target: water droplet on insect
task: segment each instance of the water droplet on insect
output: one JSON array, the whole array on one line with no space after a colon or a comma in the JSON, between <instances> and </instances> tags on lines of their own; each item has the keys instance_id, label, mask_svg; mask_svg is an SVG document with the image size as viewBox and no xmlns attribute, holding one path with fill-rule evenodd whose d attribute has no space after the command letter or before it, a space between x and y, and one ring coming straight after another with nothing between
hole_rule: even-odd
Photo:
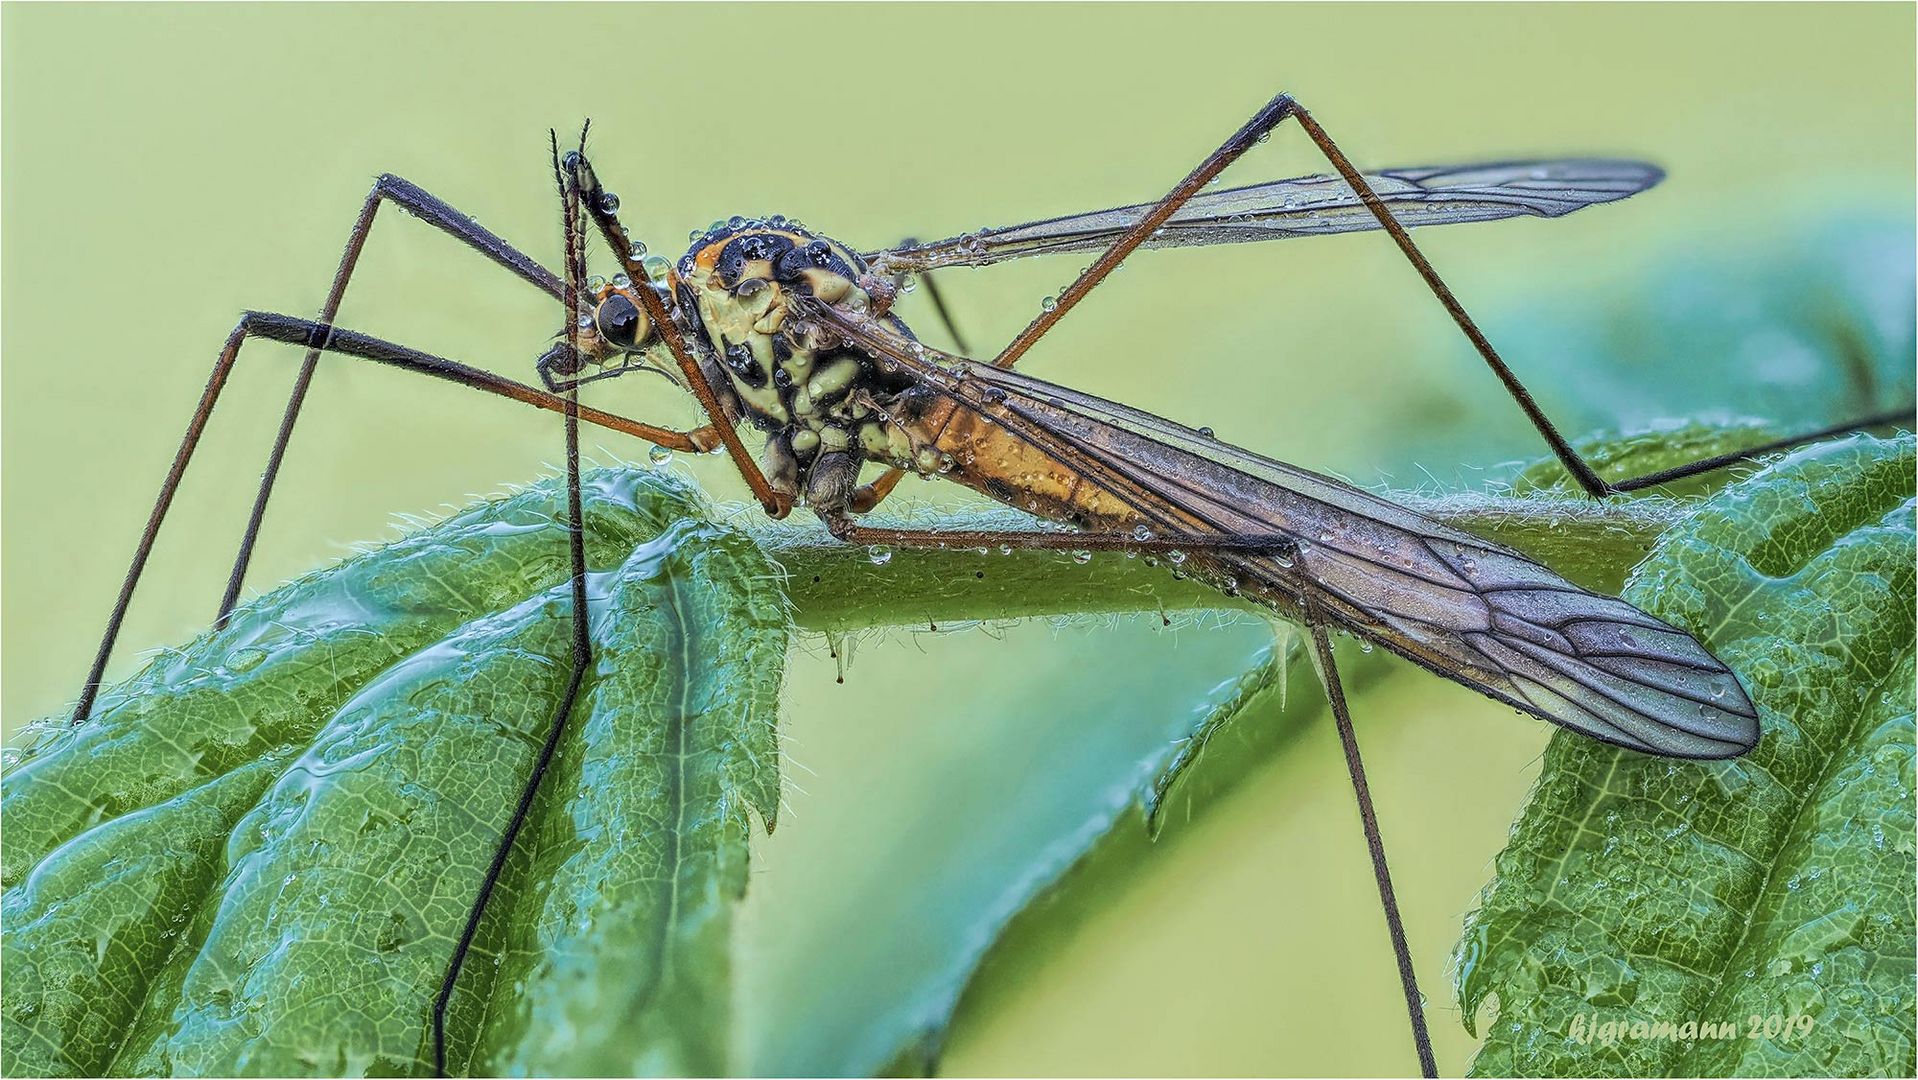
<instances>
[{"instance_id":1,"label":"water droplet on insect","mask_svg":"<svg viewBox=\"0 0 1918 1080\"><path fill-rule=\"evenodd\" d=\"M1093 556L1091 551L1087 550L1075 550L1072 554L1073 561L1078 564L1083 565L1091 561Z\"/></svg>"},{"instance_id":2,"label":"water droplet on insect","mask_svg":"<svg viewBox=\"0 0 1918 1080\"><path fill-rule=\"evenodd\" d=\"M1372 643L1364 640L1360 640L1357 645L1362 653L1369 654L1374 651L1374 647Z\"/></svg>"},{"instance_id":3,"label":"water droplet on insect","mask_svg":"<svg viewBox=\"0 0 1918 1080\"><path fill-rule=\"evenodd\" d=\"M886 565L891 559L893 554L891 549L884 546L876 545L868 548L868 556L873 565Z\"/></svg>"},{"instance_id":4,"label":"water droplet on insect","mask_svg":"<svg viewBox=\"0 0 1918 1080\"><path fill-rule=\"evenodd\" d=\"M1216 437L1214 430L1208 426L1204 426L1197 429L1197 434L1203 438L1211 439Z\"/></svg>"},{"instance_id":5,"label":"water droplet on insect","mask_svg":"<svg viewBox=\"0 0 1918 1080\"><path fill-rule=\"evenodd\" d=\"M655 255L643 259L643 267L649 276L655 279L663 279L666 275L670 265L667 259L660 256Z\"/></svg>"},{"instance_id":6,"label":"water droplet on insect","mask_svg":"<svg viewBox=\"0 0 1918 1080\"><path fill-rule=\"evenodd\" d=\"M671 461L673 455L671 450L665 446L654 445L649 450L648 455L650 464L655 467L662 467Z\"/></svg>"},{"instance_id":7,"label":"water droplet on insect","mask_svg":"<svg viewBox=\"0 0 1918 1080\"><path fill-rule=\"evenodd\" d=\"M728 227L736 229L739 228L745 224L745 219L740 216L736 215L729 218L726 223Z\"/></svg>"},{"instance_id":8,"label":"water droplet on insect","mask_svg":"<svg viewBox=\"0 0 1918 1080\"><path fill-rule=\"evenodd\" d=\"M1146 526L1142 524L1135 527L1132 533L1134 539L1141 542L1150 541L1153 537L1153 532Z\"/></svg>"},{"instance_id":9,"label":"water droplet on insect","mask_svg":"<svg viewBox=\"0 0 1918 1080\"><path fill-rule=\"evenodd\" d=\"M1050 312L1056 310L1058 305L1056 297L1048 296L1041 300L1041 306L1044 311Z\"/></svg>"},{"instance_id":10,"label":"water droplet on insect","mask_svg":"<svg viewBox=\"0 0 1918 1080\"><path fill-rule=\"evenodd\" d=\"M1168 560L1175 566L1183 565L1187 558L1186 554L1182 551L1176 549L1168 552L1167 556Z\"/></svg>"},{"instance_id":11,"label":"water droplet on insect","mask_svg":"<svg viewBox=\"0 0 1918 1080\"><path fill-rule=\"evenodd\" d=\"M648 249L645 242L636 240L631 243L629 250L630 259L638 260L644 257L647 253Z\"/></svg>"},{"instance_id":12,"label":"water droplet on insect","mask_svg":"<svg viewBox=\"0 0 1918 1080\"><path fill-rule=\"evenodd\" d=\"M578 326L583 330L591 330L594 326L594 320L592 314L582 314L578 320Z\"/></svg>"},{"instance_id":13,"label":"water droplet on insect","mask_svg":"<svg viewBox=\"0 0 1918 1080\"><path fill-rule=\"evenodd\" d=\"M606 279L598 275L591 275L586 280L586 285L588 289L596 292L604 288L606 284Z\"/></svg>"},{"instance_id":14,"label":"water droplet on insect","mask_svg":"<svg viewBox=\"0 0 1918 1080\"><path fill-rule=\"evenodd\" d=\"M618 211L620 204L619 197L611 191L601 191L598 201L601 211L610 214Z\"/></svg>"},{"instance_id":15,"label":"water droplet on insect","mask_svg":"<svg viewBox=\"0 0 1918 1080\"><path fill-rule=\"evenodd\" d=\"M618 288L623 289L630 287L631 281L630 276L622 272L614 275L612 279L613 285Z\"/></svg>"}]
</instances>

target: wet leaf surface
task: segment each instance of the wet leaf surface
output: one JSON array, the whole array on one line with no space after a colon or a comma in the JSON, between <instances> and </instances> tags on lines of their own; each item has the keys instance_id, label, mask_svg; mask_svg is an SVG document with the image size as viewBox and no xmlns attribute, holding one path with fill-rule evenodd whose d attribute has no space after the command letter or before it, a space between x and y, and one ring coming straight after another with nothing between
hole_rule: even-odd
<instances>
[{"instance_id":1,"label":"wet leaf surface","mask_svg":"<svg viewBox=\"0 0 1918 1080\"><path fill-rule=\"evenodd\" d=\"M1468 1022L1494 993L1499 1007L1473 1071L1483 1075L1905 1075L1913 1071L1913 439L1851 438L1800 451L1720 493L1665 537L1633 577L1625 598L1694 633L1741 674L1761 709L1764 737L1744 758L1714 763L1672 763L1555 735L1537 790L1458 949L1458 989Z\"/></svg>"},{"instance_id":2,"label":"wet leaf surface","mask_svg":"<svg viewBox=\"0 0 1918 1080\"><path fill-rule=\"evenodd\" d=\"M40 725L6 775L6 1068L10 1074L371 1075L430 1071L429 1013L470 906L544 739L571 670L565 548L551 481L287 586L246 607L229 626L155 662L108 696L86 726ZM705 523L687 488L652 472L595 473L586 485L596 665L467 963L449 1018L450 1067L489 1071L709 1073L727 1069L731 910L743 891L751 815L772 826L778 798L774 712L785 656L786 611L770 570L751 541Z\"/></svg>"}]
</instances>

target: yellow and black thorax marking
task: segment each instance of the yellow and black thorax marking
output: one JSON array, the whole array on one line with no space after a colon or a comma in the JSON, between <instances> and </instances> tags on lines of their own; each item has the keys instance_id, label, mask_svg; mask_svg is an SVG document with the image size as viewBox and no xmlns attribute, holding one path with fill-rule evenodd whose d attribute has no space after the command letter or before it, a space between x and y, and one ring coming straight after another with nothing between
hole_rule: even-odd
<instances>
[{"instance_id":1,"label":"yellow and black thorax marking","mask_svg":"<svg viewBox=\"0 0 1918 1080\"><path fill-rule=\"evenodd\" d=\"M845 453L892 463L912 456L905 436L885 415L885 404L910 384L880 371L868 353L791 314L793 297L803 297L883 317L900 333L911 336L904 323L889 315L891 288L873 276L856 253L791 221L776 217L767 219L734 218L697 236L668 279L686 327L709 343L717 370L708 371L717 388L729 389L742 414L769 435L769 479L803 490L803 478L821 454Z\"/></svg>"}]
</instances>

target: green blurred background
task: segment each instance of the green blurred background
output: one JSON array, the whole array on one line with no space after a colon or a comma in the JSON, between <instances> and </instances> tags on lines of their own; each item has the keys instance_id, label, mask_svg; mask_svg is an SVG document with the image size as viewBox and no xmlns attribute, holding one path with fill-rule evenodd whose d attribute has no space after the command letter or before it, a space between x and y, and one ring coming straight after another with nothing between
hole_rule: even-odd
<instances>
[{"instance_id":1,"label":"green blurred background","mask_svg":"<svg viewBox=\"0 0 1918 1080\"><path fill-rule=\"evenodd\" d=\"M243 307L310 314L319 306L351 218L375 174L392 170L440 194L550 264L558 247L545 132L594 118L595 162L634 228L667 255L715 216L784 212L865 248L1156 196L1278 89L1295 92L1362 166L1587 153L1645 156L1672 174L1653 194L1565 219L1423 232L1421 242L1466 302L1496 326L1628 280L1663 259L1780 232L1820 205L1908 207L1913 184L1913 9L1909 5L797 6L10 6L0 13L3 120L4 717L7 728L60 709L75 693L150 500L220 342ZM1085 916L1051 928L1023 962L995 964L963 1005L944 1065L952 1073L1395 1074L1410 1065L1391 967L1333 738L1321 729L1115 880ZM968 874L941 859L940 825L1042 793L1047 765L1021 730L1080 731L1109 709L1161 709L1175 721L1242 668L1265 634L1258 626L1161 631L1157 618L864 639L842 687L820 641L794 657L789 676L787 819L758 849L742 944L743 994L832 994L839 951L885 945L840 899L852 883ZM1033 372L1217 430L1233 441L1368 484L1416 485L1538 451L1389 244L1377 236L1139 256L1025 361ZM560 451L556 417L383 371L329 361L318 378L250 577L262 589L391 532L396 513L425 513L540 476ZM1527 787L1548 731L1449 685L1406 673L1361 696L1360 720L1445 1070L1462 1070L1471 1050L1443 981L1447 952ZM187 638L210 618L297 353L250 347L177 503L123 637L113 674L132 671L140 651ZM559 321L544 297L391 210L383 213L339 321L522 378ZM975 344L1005 341L1079 266L1068 258L945 275L943 285ZM1547 354L1510 356L1578 430L1712 411L1737 413L1739 388L1645 388L1637 405L1591 400ZM1294 131L1249 154L1228 183L1322 170ZM622 379L596 403L642 416L692 418L662 384ZM683 463L723 500L744 494L722 459ZM593 433L599 461L644 460L640 445ZM787 1039L748 1014L749 1048ZM932 341L943 341L915 295L905 309ZM954 494L914 481L905 497L942 502Z\"/></svg>"}]
</instances>

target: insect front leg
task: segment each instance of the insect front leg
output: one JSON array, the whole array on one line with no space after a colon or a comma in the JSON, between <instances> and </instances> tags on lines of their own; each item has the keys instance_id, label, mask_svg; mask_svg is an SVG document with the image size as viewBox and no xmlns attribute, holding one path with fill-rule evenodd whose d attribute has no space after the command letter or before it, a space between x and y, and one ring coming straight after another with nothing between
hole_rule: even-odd
<instances>
[{"instance_id":1,"label":"insect front leg","mask_svg":"<svg viewBox=\"0 0 1918 1080\"><path fill-rule=\"evenodd\" d=\"M562 299L563 282L543 266L441 199L401 177L386 173L377 178L355 221L326 298L316 319L319 324L332 325L382 202L389 202L440 230L556 299ZM249 517L214 624L222 627L236 604L270 497L323 350L312 346L307 352L293 384Z\"/></svg>"},{"instance_id":2,"label":"insect front leg","mask_svg":"<svg viewBox=\"0 0 1918 1080\"><path fill-rule=\"evenodd\" d=\"M634 290L649 319L672 354L685 381L709 419L709 423L763 510L774 519L784 518L793 506L791 498L772 484L739 437L734 416L707 379L705 370L660 296L651 287ZM643 284L653 280L638 254L644 250L633 242L617 215L619 199L603 188L583 152L584 135L582 131L581 149L567 153L561 161L562 185L574 192L584 212L591 218L610 250L632 280Z\"/></svg>"},{"instance_id":3,"label":"insect front leg","mask_svg":"<svg viewBox=\"0 0 1918 1080\"><path fill-rule=\"evenodd\" d=\"M437 378L547 410L565 412L569 406L566 398L476 368L367 335L292 316L248 311L223 345L157 496L105 628L96 655L73 712L72 723L82 723L90 713L128 607L177 490L245 342L254 336L306 347L311 352L342 355ZM681 432L586 407L578 407L579 419L678 451L702 453L717 447L717 435L710 427Z\"/></svg>"},{"instance_id":4,"label":"insect front leg","mask_svg":"<svg viewBox=\"0 0 1918 1080\"><path fill-rule=\"evenodd\" d=\"M447 1075L446 1017L457 983L499 879L554 758L592 662L583 531L578 432L581 417L577 385L567 386L564 397L565 462L568 504L568 537L571 571L571 668L568 683L508 824L503 831L476 894L432 1006L430 1022L435 1076ZM564 367L578 370L580 318L585 275L583 232L579 222L578 188L569 185L562 173L556 132L552 132L552 162L561 200L567 278L562 293L566 316Z\"/></svg>"}]
</instances>

